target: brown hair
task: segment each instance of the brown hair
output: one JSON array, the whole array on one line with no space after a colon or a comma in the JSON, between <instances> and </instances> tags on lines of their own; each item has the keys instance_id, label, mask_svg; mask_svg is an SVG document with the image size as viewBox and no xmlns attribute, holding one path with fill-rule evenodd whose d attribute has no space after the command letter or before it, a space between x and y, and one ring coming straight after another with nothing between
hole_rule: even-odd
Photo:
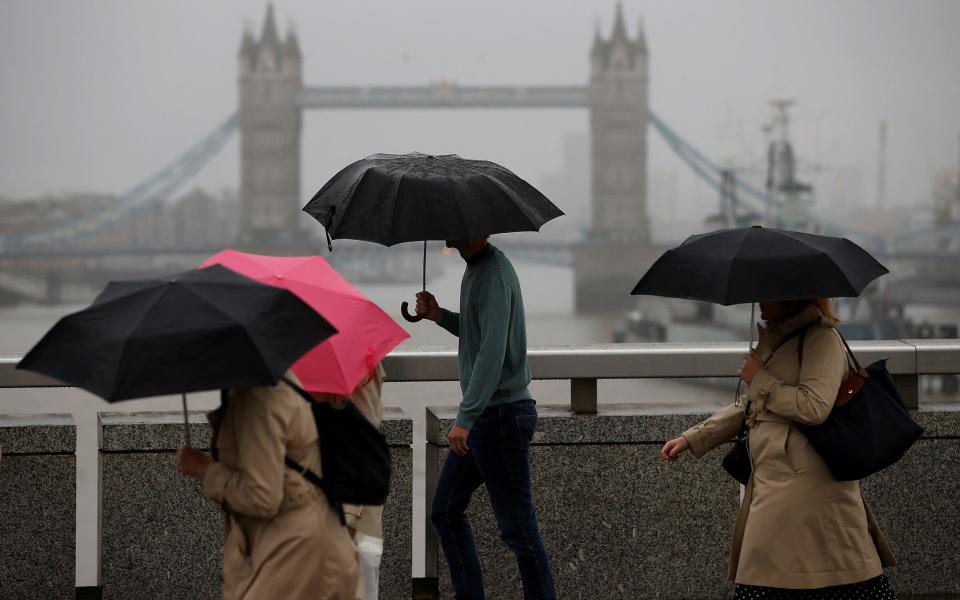
<instances>
[{"instance_id":1,"label":"brown hair","mask_svg":"<svg viewBox=\"0 0 960 600\"><path fill-rule=\"evenodd\" d=\"M831 300L828 298L818 298L810 301L810 303L816 305L817 307L823 315L835 322L839 322L840 320L833 311Z\"/></svg>"}]
</instances>

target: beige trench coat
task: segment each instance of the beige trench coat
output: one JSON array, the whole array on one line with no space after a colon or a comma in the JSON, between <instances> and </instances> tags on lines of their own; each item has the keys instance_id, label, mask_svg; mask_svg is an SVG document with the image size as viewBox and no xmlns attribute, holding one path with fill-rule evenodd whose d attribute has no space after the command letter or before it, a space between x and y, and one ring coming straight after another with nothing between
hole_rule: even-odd
<instances>
[{"instance_id":1,"label":"beige trench coat","mask_svg":"<svg viewBox=\"0 0 960 600\"><path fill-rule=\"evenodd\" d=\"M831 323L813 304L769 332L761 328L757 351L764 360L782 337L807 324L815 323L805 334L802 370L798 360L799 337L788 340L756 375L747 389L749 442L753 473L746 487L733 534L729 576L735 583L790 589L808 589L855 583L881 575L885 566L895 565L894 555L861 494L859 481L835 481L824 462L793 423L816 424L823 422L832 410L840 384L848 371L844 345ZM684 433L697 458L736 436L744 420L743 406L730 405Z\"/></svg>"},{"instance_id":2,"label":"beige trench coat","mask_svg":"<svg viewBox=\"0 0 960 600\"><path fill-rule=\"evenodd\" d=\"M385 376L385 371L379 362L370 378L351 394L350 399L373 426L380 430L383 417L383 406L381 396L382 387ZM359 532L374 537L383 538L382 522L383 506L368 506L344 505L347 524Z\"/></svg>"},{"instance_id":3,"label":"beige trench coat","mask_svg":"<svg viewBox=\"0 0 960 600\"><path fill-rule=\"evenodd\" d=\"M231 391L226 412L214 411L209 419L217 431L218 461L211 464L203 481L204 493L212 501L222 506L226 515L223 572L223 596L224 600L296 599L353 600L357 584L358 570L356 553L348 532L319 489L283 464L286 455L322 475L317 430L308 404L285 384L281 383L276 387L262 387Z\"/></svg>"}]
</instances>

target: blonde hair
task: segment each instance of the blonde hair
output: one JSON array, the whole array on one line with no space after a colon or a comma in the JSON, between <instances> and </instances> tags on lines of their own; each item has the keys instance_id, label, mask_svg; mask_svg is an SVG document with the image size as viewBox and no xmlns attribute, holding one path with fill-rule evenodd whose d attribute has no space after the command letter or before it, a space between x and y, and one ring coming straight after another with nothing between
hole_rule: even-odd
<instances>
[{"instance_id":1,"label":"blonde hair","mask_svg":"<svg viewBox=\"0 0 960 600\"><path fill-rule=\"evenodd\" d=\"M829 298L818 298L810 301L813 304L817 306L817 307L823 315L835 322L839 322L840 320L833 311L832 303Z\"/></svg>"}]
</instances>

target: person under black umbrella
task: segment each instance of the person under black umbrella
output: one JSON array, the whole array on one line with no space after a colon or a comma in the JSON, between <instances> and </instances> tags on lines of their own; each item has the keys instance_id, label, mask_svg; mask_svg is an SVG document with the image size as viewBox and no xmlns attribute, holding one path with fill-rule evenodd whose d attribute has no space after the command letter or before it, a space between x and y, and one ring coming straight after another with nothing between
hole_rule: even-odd
<instances>
[{"instance_id":1,"label":"person under black umbrella","mask_svg":"<svg viewBox=\"0 0 960 600\"><path fill-rule=\"evenodd\" d=\"M187 392L221 389L224 403L208 417L215 437L210 444L214 457L188 446L178 450L176 466L181 473L202 482L204 496L223 508L226 516L223 562L222 591L224 599L257 598L352 598L357 584L357 557L350 537L337 512L315 485L283 464L288 457L319 473L321 461L317 430L309 405L292 388L298 383L289 366L336 331L324 318L288 290L262 284L217 265L158 280L110 283L88 308L61 319L24 358L17 367L36 371L92 392L110 402L173 393L184 394L185 421Z\"/></svg>"},{"instance_id":2,"label":"person under black umbrella","mask_svg":"<svg viewBox=\"0 0 960 600\"><path fill-rule=\"evenodd\" d=\"M446 246L457 250L467 264L461 287L459 314L441 308L425 286L417 296L416 316L408 314L406 302L402 306L404 317L413 322L427 317L457 337L462 397L455 425L447 435L451 450L445 459L432 503L431 518L449 567L456 597L483 598L483 586L479 559L465 511L471 497L478 487L485 484L502 536L517 559L525 599L555 599L553 572L540 534L532 503L529 448L538 416L528 385L531 379L528 366L523 299L517 274L505 254L487 242L489 234L538 230L548 220L564 214L533 187L503 167L490 162L465 160L455 155L433 156L414 153L409 155L374 155L347 167L327 183L304 209L326 227L329 236L373 241L387 245L415 240L445 240Z\"/></svg>"},{"instance_id":3,"label":"person under black umbrella","mask_svg":"<svg viewBox=\"0 0 960 600\"><path fill-rule=\"evenodd\" d=\"M895 598L882 569L895 563L894 555L861 494L858 481L838 481L800 428L822 424L832 412L849 371L844 342L834 327L837 322L827 296L857 296L867 284L888 271L860 247L845 239L755 227L720 231L692 237L660 258L639 281L633 292L724 303L759 302L765 324L756 349L747 354L738 374L747 387L745 397L663 445L661 457L674 461L688 448L698 458L745 431L748 451L746 485L735 528L729 570L737 598Z\"/></svg>"}]
</instances>

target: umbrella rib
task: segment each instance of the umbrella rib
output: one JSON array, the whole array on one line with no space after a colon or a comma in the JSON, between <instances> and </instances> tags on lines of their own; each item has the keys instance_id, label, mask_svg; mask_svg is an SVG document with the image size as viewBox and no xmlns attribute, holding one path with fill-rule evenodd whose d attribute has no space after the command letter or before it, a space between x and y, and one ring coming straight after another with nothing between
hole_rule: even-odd
<instances>
[{"instance_id":1,"label":"umbrella rib","mask_svg":"<svg viewBox=\"0 0 960 600\"><path fill-rule=\"evenodd\" d=\"M96 304L98 306L107 306L121 300L127 300L140 294L156 290L155 286L141 288L143 289L134 290L129 293L124 294Z\"/></svg>"},{"instance_id":2,"label":"umbrella rib","mask_svg":"<svg viewBox=\"0 0 960 600\"><path fill-rule=\"evenodd\" d=\"M850 280L843 268L839 265L830 253L824 250L818 249L817 254L818 257L827 257L830 266L838 273L848 289L848 294L853 291L852 295L846 297L854 297L858 296L860 292Z\"/></svg>"},{"instance_id":3,"label":"umbrella rib","mask_svg":"<svg viewBox=\"0 0 960 600\"><path fill-rule=\"evenodd\" d=\"M527 208L523 202L518 202L512 194L512 190L496 177L488 173L482 173L481 175L495 184L501 191L520 211L527 219L530 225L535 227L538 232L540 227L535 225L535 220L527 210Z\"/></svg>"},{"instance_id":4,"label":"umbrella rib","mask_svg":"<svg viewBox=\"0 0 960 600\"><path fill-rule=\"evenodd\" d=\"M114 384L109 392L112 399L121 383L121 379L118 375L122 372L121 368L125 363L124 357L126 348L131 339L133 334L142 324L147 314L168 294L170 289L169 283L164 289L143 312L137 324L131 328L131 334L125 337L119 354L117 363L114 367Z\"/></svg>"},{"instance_id":5,"label":"umbrella rib","mask_svg":"<svg viewBox=\"0 0 960 600\"><path fill-rule=\"evenodd\" d=\"M342 209L335 216L338 225L343 222L348 212L352 206L352 201L356 192L369 172L375 168L375 165L367 165L357 179L351 186L349 192L345 196L345 201L343 202ZM334 225L332 221L330 225Z\"/></svg>"},{"instance_id":6,"label":"umbrella rib","mask_svg":"<svg viewBox=\"0 0 960 600\"><path fill-rule=\"evenodd\" d=\"M390 216L388 221L390 225L389 239L390 243L389 245L394 245L395 233L397 226L395 221L397 212L396 209L400 188L406 175L406 172L401 172L400 176L394 189L394 193L390 202Z\"/></svg>"},{"instance_id":7,"label":"umbrella rib","mask_svg":"<svg viewBox=\"0 0 960 600\"><path fill-rule=\"evenodd\" d=\"M347 380L346 374L339 356L336 352L332 352L334 358L333 362L338 373L340 379L344 385L348 385ZM344 395L348 397L352 394L352 389Z\"/></svg>"},{"instance_id":8,"label":"umbrella rib","mask_svg":"<svg viewBox=\"0 0 960 600\"><path fill-rule=\"evenodd\" d=\"M730 279L735 263L735 261L748 237L749 231L747 236L745 234L738 244L733 256L730 261L727 271L727 275L725 279L723 297L725 301L725 305L730 305L729 290Z\"/></svg>"},{"instance_id":9,"label":"umbrella rib","mask_svg":"<svg viewBox=\"0 0 960 600\"><path fill-rule=\"evenodd\" d=\"M474 234L470 229L470 227L465 217L462 203L462 199L459 194L454 194L454 198L457 206L455 211L467 238L472 238ZM455 179L451 178L451 180L456 181Z\"/></svg>"},{"instance_id":10,"label":"umbrella rib","mask_svg":"<svg viewBox=\"0 0 960 600\"><path fill-rule=\"evenodd\" d=\"M259 346L250 335L248 328L244 324L231 314L217 304L212 302L192 289L184 287L184 289L192 294L230 319L230 320L239 325L244 334L250 342L266 371L272 378L272 374L266 359L263 355Z\"/></svg>"}]
</instances>

